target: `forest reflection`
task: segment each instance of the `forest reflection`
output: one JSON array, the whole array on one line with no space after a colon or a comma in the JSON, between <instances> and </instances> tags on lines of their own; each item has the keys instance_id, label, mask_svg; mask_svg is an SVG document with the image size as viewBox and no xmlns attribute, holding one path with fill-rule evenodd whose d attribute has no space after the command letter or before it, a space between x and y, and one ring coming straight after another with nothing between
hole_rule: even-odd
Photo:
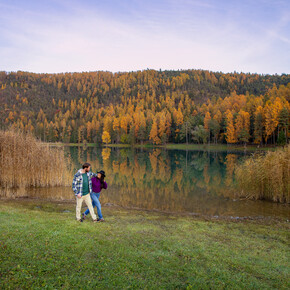
<instances>
[{"instance_id":1,"label":"forest reflection","mask_svg":"<svg viewBox=\"0 0 290 290\"><path fill-rule=\"evenodd\" d=\"M82 163L86 161L92 164L92 170L95 171L102 169L106 171L106 179L109 185L109 189L101 195L103 203L114 203L122 206L180 212L191 212L199 206L203 207L213 202L218 203L222 202L226 198L235 198L233 186L234 180L234 166L243 155L231 154L219 152L195 151L171 150L153 149L149 150L139 149L97 148L84 150L81 148L70 148L70 154L76 169L79 168Z\"/></svg>"},{"instance_id":2,"label":"forest reflection","mask_svg":"<svg viewBox=\"0 0 290 290\"><path fill-rule=\"evenodd\" d=\"M166 212L215 216L254 216L289 217L289 207L279 204L269 202L241 200L237 197L237 190L235 186L234 173L235 165L249 156L242 153L172 150L157 149L99 148L67 147L66 151L73 161L74 172L72 172L72 177L85 161L91 163L93 172L103 169L106 173L106 180L109 186L107 190L103 190L100 199L103 206L116 205L128 208L136 208ZM71 187L64 187L50 188L36 188L20 192L8 191L5 196L18 197L22 196L55 200L75 200Z\"/></svg>"}]
</instances>

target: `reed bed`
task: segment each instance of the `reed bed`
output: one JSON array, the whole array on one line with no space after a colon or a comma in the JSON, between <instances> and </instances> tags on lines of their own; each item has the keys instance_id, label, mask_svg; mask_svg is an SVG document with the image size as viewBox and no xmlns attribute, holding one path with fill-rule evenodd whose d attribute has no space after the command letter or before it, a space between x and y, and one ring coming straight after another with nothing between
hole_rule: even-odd
<instances>
[{"instance_id":1,"label":"reed bed","mask_svg":"<svg viewBox=\"0 0 290 290\"><path fill-rule=\"evenodd\" d=\"M35 187L58 186L65 186L70 185L72 177L71 174L71 161L65 156L63 148L53 148L46 144L44 144L31 135L12 130L7 131L0 131L0 186L2 189Z\"/></svg>"},{"instance_id":2,"label":"reed bed","mask_svg":"<svg viewBox=\"0 0 290 290\"><path fill-rule=\"evenodd\" d=\"M290 203L290 197L290 145L273 152L267 152L266 155L255 155L248 159L242 164L237 166L235 172L240 196L244 196L251 199L255 199L268 200L283 203Z\"/></svg>"}]
</instances>

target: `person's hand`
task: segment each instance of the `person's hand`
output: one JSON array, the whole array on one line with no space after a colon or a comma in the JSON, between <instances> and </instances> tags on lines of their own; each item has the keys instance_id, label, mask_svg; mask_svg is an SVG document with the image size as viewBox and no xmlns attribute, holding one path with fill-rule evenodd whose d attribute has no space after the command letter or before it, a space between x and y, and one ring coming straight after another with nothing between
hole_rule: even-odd
<instances>
[{"instance_id":1,"label":"person's hand","mask_svg":"<svg viewBox=\"0 0 290 290\"><path fill-rule=\"evenodd\" d=\"M82 197L81 194L77 194L77 198L81 198Z\"/></svg>"}]
</instances>

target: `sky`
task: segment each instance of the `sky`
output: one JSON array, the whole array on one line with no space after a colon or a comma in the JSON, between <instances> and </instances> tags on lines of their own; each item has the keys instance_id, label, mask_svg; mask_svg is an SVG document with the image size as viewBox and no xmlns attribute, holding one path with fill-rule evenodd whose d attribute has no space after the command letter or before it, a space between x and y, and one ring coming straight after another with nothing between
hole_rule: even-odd
<instances>
[{"instance_id":1,"label":"sky","mask_svg":"<svg viewBox=\"0 0 290 290\"><path fill-rule=\"evenodd\" d=\"M88 0L0 0L0 71L26 71L38 73L50 73L96 71L109 71L114 72L133 71L149 69L165 70L202 69L221 72L237 72L267 74L275 74L290 73L290 0L284 0Z\"/></svg>"}]
</instances>

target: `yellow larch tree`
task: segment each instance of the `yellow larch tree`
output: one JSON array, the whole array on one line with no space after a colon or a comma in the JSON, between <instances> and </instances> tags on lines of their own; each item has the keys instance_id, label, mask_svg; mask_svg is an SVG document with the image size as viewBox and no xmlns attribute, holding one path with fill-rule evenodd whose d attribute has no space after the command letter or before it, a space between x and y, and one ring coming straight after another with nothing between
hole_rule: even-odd
<instances>
[{"instance_id":1,"label":"yellow larch tree","mask_svg":"<svg viewBox=\"0 0 290 290\"><path fill-rule=\"evenodd\" d=\"M209 123L211 119L211 114L208 112L206 112L204 120L204 126L205 130L209 132L210 128L209 130Z\"/></svg>"},{"instance_id":2,"label":"yellow larch tree","mask_svg":"<svg viewBox=\"0 0 290 290\"><path fill-rule=\"evenodd\" d=\"M236 131L234 125L233 116L230 110L227 110L226 115L226 134L225 132L227 143L236 143L237 141Z\"/></svg>"},{"instance_id":3,"label":"yellow larch tree","mask_svg":"<svg viewBox=\"0 0 290 290\"><path fill-rule=\"evenodd\" d=\"M273 104L271 101L267 101L265 107L264 107L265 127L265 140L267 143L268 138L272 135L274 139L274 133L278 125L279 121L279 114L283 107L283 105L280 98L278 97L274 100ZM275 143L275 140L272 141Z\"/></svg>"},{"instance_id":4,"label":"yellow larch tree","mask_svg":"<svg viewBox=\"0 0 290 290\"><path fill-rule=\"evenodd\" d=\"M250 127L250 117L249 113L244 111L245 110L240 110L240 111L236 119L235 128L236 126L236 136L237 136L239 141L246 143L249 141L250 135L250 131L249 133Z\"/></svg>"},{"instance_id":5,"label":"yellow larch tree","mask_svg":"<svg viewBox=\"0 0 290 290\"><path fill-rule=\"evenodd\" d=\"M263 117L263 110L262 106L258 106L254 114L254 142L255 144L259 144L262 143L263 133L263 128L264 124Z\"/></svg>"},{"instance_id":6,"label":"yellow larch tree","mask_svg":"<svg viewBox=\"0 0 290 290\"><path fill-rule=\"evenodd\" d=\"M165 112L161 112L159 115L159 124L158 133L160 140L161 138L162 143L166 143L167 139L166 130L166 116Z\"/></svg>"},{"instance_id":7,"label":"yellow larch tree","mask_svg":"<svg viewBox=\"0 0 290 290\"><path fill-rule=\"evenodd\" d=\"M158 129L157 122L156 118L154 118L152 126L149 137L150 141L151 139L153 143L157 145L161 144L161 141L159 137L158 136Z\"/></svg>"},{"instance_id":8,"label":"yellow larch tree","mask_svg":"<svg viewBox=\"0 0 290 290\"><path fill-rule=\"evenodd\" d=\"M103 130L102 138L102 142L106 144L110 143L111 141L111 137L109 133L110 132L104 131Z\"/></svg>"},{"instance_id":9,"label":"yellow larch tree","mask_svg":"<svg viewBox=\"0 0 290 290\"><path fill-rule=\"evenodd\" d=\"M127 134L128 128L128 120L126 115L122 115L124 116L121 116L120 121L120 127L123 131L126 135Z\"/></svg>"}]
</instances>

